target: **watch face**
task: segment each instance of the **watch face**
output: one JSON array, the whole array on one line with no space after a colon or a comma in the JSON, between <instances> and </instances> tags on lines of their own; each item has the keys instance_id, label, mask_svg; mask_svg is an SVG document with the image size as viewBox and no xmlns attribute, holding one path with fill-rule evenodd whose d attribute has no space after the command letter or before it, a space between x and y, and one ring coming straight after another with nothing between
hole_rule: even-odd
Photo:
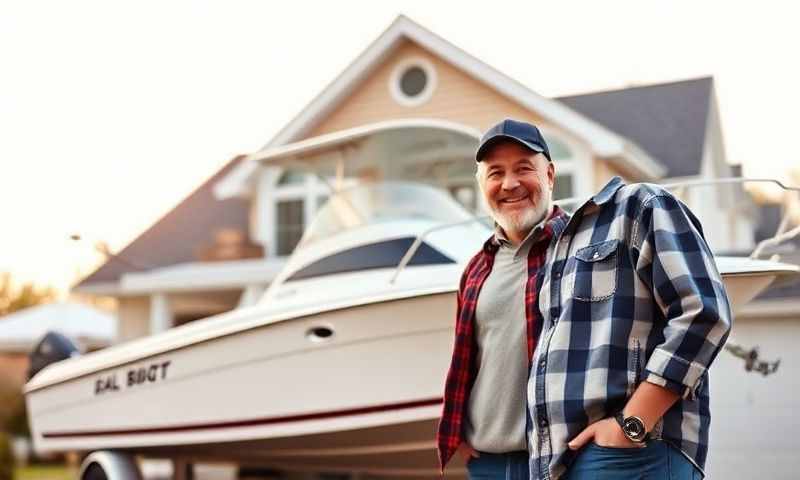
<instances>
[{"instance_id":1,"label":"watch face","mask_svg":"<svg viewBox=\"0 0 800 480\"><path fill-rule=\"evenodd\" d=\"M645 430L643 422L639 418L635 417L629 417L624 420L623 430L626 436L630 439L634 441L640 441L644 438L645 434Z\"/></svg>"}]
</instances>

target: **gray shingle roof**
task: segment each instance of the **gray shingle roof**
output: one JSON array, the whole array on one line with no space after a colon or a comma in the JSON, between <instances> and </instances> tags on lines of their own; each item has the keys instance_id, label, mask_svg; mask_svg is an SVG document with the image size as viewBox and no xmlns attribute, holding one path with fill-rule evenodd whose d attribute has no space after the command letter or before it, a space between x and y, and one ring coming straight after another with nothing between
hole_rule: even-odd
<instances>
[{"instance_id":1,"label":"gray shingle roof","mask_svg":"<svg viewBox=\"0 0 800 480\"><path fill-rule=\"evenodd\" d=\"M697 175L700 170L713 82L711 76L690 80L557 98L562 102L586 116L634 142L667 168L667 177L675 177Z\"/></svg>"},{"instance_id":2,"label":"gray shingle roof","mask_svg":"<svg viewBox=\"0 0 800 480\"><path fill-rule=\"evenodd\" d=\"M780 285L770 287L761 294L756 297L756 300L772 300L795 299L800 297L800 279L796 278Z\"/></svg>"}]
</instances>

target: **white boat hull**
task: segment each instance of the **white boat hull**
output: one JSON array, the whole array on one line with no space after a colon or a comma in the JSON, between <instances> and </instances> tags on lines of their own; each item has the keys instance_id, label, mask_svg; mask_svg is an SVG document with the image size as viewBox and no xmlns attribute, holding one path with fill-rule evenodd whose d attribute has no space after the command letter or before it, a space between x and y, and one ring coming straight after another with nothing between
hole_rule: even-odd
<instances>
[{"instance_id":1,"label":"white boat hull","mask_svg":"<svg viewBox=\"0 0 800 480\"><path fill-rule=\"evenodd\" d=\"M430 473L436 469L433 440L435 422L441 411L441 393L453 341L454 292L447 292L337 310L281 322L218 338L84 376L31 392L27 396L36 447L39 451L158 448L167 451L173 446L246 442L250 448L240 456L272 462L309 465L308 456L325 458L316 448L335 453L336 462L343 462L341 448L352 449L354 462L363 464L365 456L380 454L382 466L391 450L419 450L427 460L416 466ZM328 342L309 340L307 330L324 325L335 332ZM409 432L417 432L398 445L397 436L380 433L381 428L397 429L399 425L408 425ZM378 433L354 435L351 445L340 443L348 434L324 435L331 432L374 431L377 427ZM208 455L231 457L239 448L209 448ZM296 453L287 437L300 440L301 451ZM317 444L309 443L308 435L323 434ZM283 439L273 444L266 439ZM192 447L195 453L205 450Z\"/></svg>"}]
</instances>

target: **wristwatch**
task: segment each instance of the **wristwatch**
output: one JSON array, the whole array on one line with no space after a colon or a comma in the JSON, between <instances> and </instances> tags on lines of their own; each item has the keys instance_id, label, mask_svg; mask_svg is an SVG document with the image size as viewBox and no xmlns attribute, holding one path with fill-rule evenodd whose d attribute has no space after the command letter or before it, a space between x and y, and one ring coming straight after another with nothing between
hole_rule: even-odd
<instances>
[{"instance_id":1,"label":"wristwatch","mask_svg":"<svg viewBox=\"0 0 800 480\"><path fill-rule=\"evenodd\" d=\"M621 411L615 415L615 419L622 429L625 436L631 441L637 443L643 443L649 438L649 432L646 431L644 423L641 418L634 416L625 417Z\"/></svg>"}]
</instances>

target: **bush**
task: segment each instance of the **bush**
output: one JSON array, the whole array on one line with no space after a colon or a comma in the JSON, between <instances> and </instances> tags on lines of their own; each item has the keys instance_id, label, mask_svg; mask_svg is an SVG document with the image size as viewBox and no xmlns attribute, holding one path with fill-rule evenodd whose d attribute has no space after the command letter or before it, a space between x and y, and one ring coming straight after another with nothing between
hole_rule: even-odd
<instances>
[{"instance_id":1,"label":"bush","mask_svg":"<svg viewBox=\"0 0 800 480\"><path fill-rule=\"evenodd\" d=\"M15 436L30 437L29 425L27 415L26 405L23 397L20 395L14 408L6 423L5 429L6 427L7 432Z\"/></svg>"},{"instance_id":2,"label":"bush","mask_svg":"<svg viewBox=\"0 0 800 480\"><path fill-rule=\"evenodd\" d=\"M10 436L4 432L0 432L0 480L13 480L14 474L14 462L10 438Z\"/></svg>"}]
</instances>

